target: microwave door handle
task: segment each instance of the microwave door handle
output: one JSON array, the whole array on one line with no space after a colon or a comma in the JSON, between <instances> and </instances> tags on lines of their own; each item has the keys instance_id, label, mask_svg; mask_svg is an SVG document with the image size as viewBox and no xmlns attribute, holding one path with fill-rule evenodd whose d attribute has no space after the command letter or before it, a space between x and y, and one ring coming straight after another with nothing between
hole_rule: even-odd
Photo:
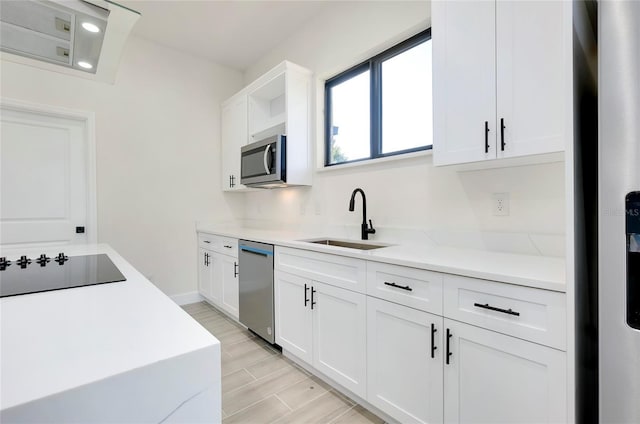
<instances>
[{"instance_id":1,"label":"microwave door handle","mask_svg":"<svg viewBox=\"0 0 640 424\"><path fill-rule=\"evenodd\" d=\"M270 168L267 162L271 144L268 144L265 149L263 158L263 162L265 170L267 175L270 175Z\"/></svg>"}]
</instances>

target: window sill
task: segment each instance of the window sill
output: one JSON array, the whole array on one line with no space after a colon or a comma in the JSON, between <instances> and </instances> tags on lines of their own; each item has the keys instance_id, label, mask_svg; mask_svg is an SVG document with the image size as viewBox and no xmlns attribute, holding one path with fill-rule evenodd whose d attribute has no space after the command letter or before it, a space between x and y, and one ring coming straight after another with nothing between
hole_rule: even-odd
<instances>
[{"instance_id":1,"label":"window sill","mask_svg":"<svg viewBox=\"0 0 640 424\"><path fill-rule=\"evenodd\" d=\"M343 170L348 170L356 168L371 167L381 164L384 164L424 157L431 156L434 150L430 149L421 151L385 157L360 161L358 162L347 163L329 166L324 166L316 168L316 172L322 173Z\"/></svg>"}]
</instances>

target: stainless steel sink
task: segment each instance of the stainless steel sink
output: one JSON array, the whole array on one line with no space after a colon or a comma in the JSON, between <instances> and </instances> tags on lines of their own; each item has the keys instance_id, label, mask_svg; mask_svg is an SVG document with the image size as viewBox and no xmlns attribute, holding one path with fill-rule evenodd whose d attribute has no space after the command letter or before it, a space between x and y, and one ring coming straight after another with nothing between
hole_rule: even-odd
<instances>
[{"instance_id":1,"label":"stainless steel sink","mask_svg":"<svg viewBox=\"0 0 640 424\"><path fill-rule=\"evenodd\" d=\"M377 249L387 247L389 246L385 244L370 243L349 241L345 240L329 239L318 239L316 240L300 240L306 242L323 245L349 248L361 250L368 250Z\"/></svg>"}]
</instances>

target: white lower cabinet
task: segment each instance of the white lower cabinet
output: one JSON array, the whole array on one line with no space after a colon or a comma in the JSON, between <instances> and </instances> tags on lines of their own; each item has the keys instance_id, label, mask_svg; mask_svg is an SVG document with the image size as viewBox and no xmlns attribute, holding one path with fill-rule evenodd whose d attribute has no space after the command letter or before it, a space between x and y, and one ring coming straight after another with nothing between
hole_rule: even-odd
<instances>
[{"instance_id":1,"label":"white lower cabinet","mask_svg":"<svg viewBox=\"0 0 640 424\"><path fill-rule=\"evenodd\" d=\"M211 252L203 248L199 248L198 253L198 290L201 295L208 297L208 295L211 290L211 268L209 265L208 258Z\"/></svg>"},{"instance_id":2,"label":"white lower cabinet","mask_svg":"<svg viewBox=\"0 0 640 424\"><path fill-rule=\"evenodd\" d=\"M558 423L567 421L567 383L565 341L566 310L564 294L520 286L456 276L411 268L341 257L332 262L332 256L288 248L276 248L275 309L276 342L285 350L398 422L405 423Z\"/></svg>"},{"instance_id":3,"label":"white lower cabinet","mask_svg":"<svg viewBox=\"0 0 640 424\"><path fill-rule=\"evenodd\" d=\"M443 421L443 317L371 297L367 301L367 399L369 403L403 423L439 423Z\"/></svg>"},{"instance_id":4,"label":"white lower cabinet","mask_svg":"<svg viewBox=\"0 0 640 424\"><path fill-rule=\"evenodd\" d=\"M232 254L237 251L237 242L232 239L225 239L214 236L207 238L201 236L199 251L198 284L198 291L207 301L226 312L231 316L238 319L239 296L238 277L238 258Z\"/></svg>"},{"instance_id":5,"label":"white lower cabinet","mask_svg":"<svg viewBox=\"0 0 640 424\"><path fill-rule=\"evenodd\" d=\"M366 296L361 294L276 270L275 277L276 341L283 349L305 361L334 381L362 398L366 398Z\"/></svg>"},{"instance_id":6,"label":"white lower cabinet","mask_svg":"<svg viewBox=\"0 0 640 424\"><path fill-rule=\"evenodd\" d=\"M199 293L208 300L219 306L220 302L221 287L218 282L221 274L221 263L215 252L201 248L199 250Z\"/></svg>"},{"instance_id":7,"label":"white lower cabinet","mask_svg":"<svg viewBox=\"0 0 640 424\"><path fill-rule=\"evenodd\" d=\"M214 254L219 257L221 273L220 280L220 285L222 289L221 296L220 296L222 308L235 318L239 318L239 297L238 274L238 259L235 257L224 255Z\"/></svg>"},{"instance_id":8,"label":"white lower cabinet","mask_svg":"<svg viewBox=\"0 0 640 424\"><path fill-rule=\"evenodd\" d=\"M566 422L566 354L562 351L445 318L444 416L447 423L555 423ZM447 349L447 335L450 335ZM450 353L447 364L445 358Z\"/></svg>"},{"instance_id":9,"label":"white lower cabinet","mask_svg":"<svg viewBox=\"0 0 640 424\"><path fill-rule=\"evenodd\" d=\"M311 364L313 359L312 352L312 315L309 306L311 285L308 279L276 270L274 275L275 321L275 335L276 343L284 349L307 363Z\"/></svg>"},{"instance_id":10,"label":"white lower cabinet","mask_svg":"<svg viewBox=\"0 0 640 424\"><path fill-rule=\"evenodd\" d=\"M312 288L313 325L313 366L358 396L366 397L366 295L314 281Z\"/></svg>"}]
</instances>

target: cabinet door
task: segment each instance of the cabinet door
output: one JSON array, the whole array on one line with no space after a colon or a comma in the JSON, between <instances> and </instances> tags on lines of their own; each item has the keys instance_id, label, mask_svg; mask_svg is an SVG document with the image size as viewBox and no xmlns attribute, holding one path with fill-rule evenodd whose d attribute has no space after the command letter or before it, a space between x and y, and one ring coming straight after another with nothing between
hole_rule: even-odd
<instances>
[{"instance_id":1,"label":"cabinet door","mask_svg":"<svg viewBox=\"0 0 640 424\"><path fill-rule=\"evenodd\" d=\"M564 128L567 92L567 87L570 82L571 68L571 2L551 1L498 1L496 6L497 98L498 157L509 157L564 150ZM504 122L504 147L500 126Z\"/></svg>"},{"instance_id":2,"label":"cabinet door","mask_svg":"<svg viewBox=\"0 0 640 424\"><path fill-rule=\"evenodd\" d=\"M433 159L435 165L442 165L477 161L496 157L496 126L495 21L495 1L435 1L431 3L432 15L433 73L433 102L434 120Z\"/></svg>"},{"instance_id":3,"label":"cabinet door","mask_svg":"<svg viewBox=\"0 0 640 424\"><path fill-rule=\"evenodd\" d=\"M201 295L207 298L211 298L211 284L212 280L211 275L211 269L210 262L211 252L203 248L199 248L198 265L198 290Z\"/></svg>"},{"instance_id":4,"label":"cabinet door","mask_svg":"<svg viewBox=\"0 0 640 424\"><path fill-rule=\"evenodd\" d=\"M240 93L233 98L222 107L221 118L221 151L222 187L224 191L233 191L245 188L245 186L240 184L241 158L241 147L247 144L247 98L246 93Z\"/></svg>"},{"instance_id":5,"label":"cabinet door","mask_svg":"<svg viewBox=\"0 0 640 424\"><path fill-rule=\"evenodd\" d=\"M312 318L310 306L311 284L310 280L280 271L276 271L274 275L275 293L275 339L277 344L290 353L310 364L312 363Z\"/></svg>"},{"instance_id":6,"label":"cabinet door","mask_svg":"<svg viewBox=\"0 0 640 424\"><path fill-rule=\"evenodd\" d=\"M239 315L239 292L237 272L237 258L225 255L219 255L220 257L222 272L222 282L221 286L222 290L221 295L221 303L223 308L231 315L237 319Z\"/></svg>"},{"instance_id":7,"label":"cabinet door","mask_svg":"<svg viewBox=\"0 0 640 424\"><path fill-rule=\"evenodd\" d=\"M210 289L208 298L217 306L222 308L222 302L221 297L222 291L223 271L222 262L221 258L223 255L209 251L209 256L210 280Z\"/></svg>"},{"instance_id":8,"label":"cabinet door","mask_svg":"<svg viewBox=\"0 0 640 424\"><path fill-rule=\"evenodd\" d=\"M449 342L449 364L444 364L444 397L445 421L455 423L479 422L490 423L547 423L566 422L566 354L558 350L444 318L446 347L447 329L451 335ZM447 355L445 346L445 361Z\"/></svg>"},{"instance_id":9,"label":"cabinet door","mask_svg":"<svg viewBox=\"0 0 640 424\"><path fill-rule=\"evenodd\" d=\"M320 371L338 383L362 398L366 398L366 295L317 282L313 282L312 298L313 332L313 366Z\"/></svg>"},{"instance_id":10,"label":"cabinet door","mask_svg":"<svg viewBox=\"0 0 640 424\"><path fill-rule=\"evenodd\" d=\"M443 318L438 316L386 301L367 297L367 399L370 403L403 423L440 423L443 419L443 347L442 342Z\"/></svg>"}]
</instances>

